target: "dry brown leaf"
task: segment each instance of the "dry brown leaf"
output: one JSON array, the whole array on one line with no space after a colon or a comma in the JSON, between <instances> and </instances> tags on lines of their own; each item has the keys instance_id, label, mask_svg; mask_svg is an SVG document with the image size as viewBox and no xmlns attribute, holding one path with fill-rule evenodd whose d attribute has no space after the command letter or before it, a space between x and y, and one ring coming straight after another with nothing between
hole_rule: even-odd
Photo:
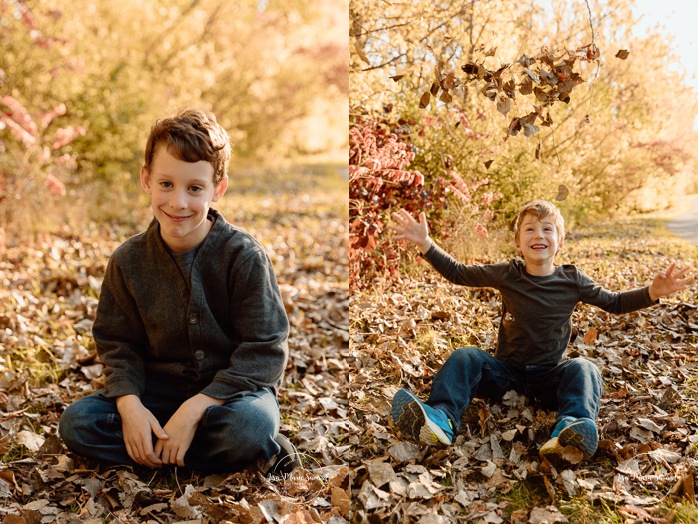
<instances>
[{"instance_id":1,"label":"dry brown leaf","mask_svg":"<svg viewBox=\"0 0 698 524\"><path fill-rule=\"evenodd\" d=\"M559 201L563 201L567 198L569 194L569 190L567 186L563 185L559 185L558 190L558 192L555 198L555 200Z\"/></svg>"},{"instance_id":2,"label":"dry brown leaf","mask_svg":"<svg viewBox=\"0 0 698 524\"><path fill-rule=\"evenodd\" d=\"M349 519L349 512L351 499L347 491L336 486L332 488L331 497L331 501L332 507L337 508L342 516Z\"/></svg>"},{"instance_id":3,"label":"dry brown leaf","mask_svg":"<svg viewBox=\"0 0 698 524\"><path fill-rule=\"evenodd\" d=\"M549 506L545 508L536 508L532 509L528 522L530 524L545 524L568 523L569 521L560 511L559 509L554 506Z\"/></svg>"},{"instance_id":4,"label":"dry brown leaf","mask_svg":"<svg viewBox=\"0 0 698 524\"><path fill-rule=\"evenodd\" d=\"M598 331L593 327L589 327L589 328L585 334L583 340L585 344L590 346L593 345L596 340L598 335Z\"/></svg>"},{"instance_id":5,"label":"dry brown leaf","mask_svg":"<svg viewBox=\"0 0 698 524\"><path fill-rule=\"evenodd\" d=\"M422 108L426 108L429 104L431 96L431 92L427 91L425 92L424 92L420 99L419 103L419 107Z\"/></svg>"}]
</instances>

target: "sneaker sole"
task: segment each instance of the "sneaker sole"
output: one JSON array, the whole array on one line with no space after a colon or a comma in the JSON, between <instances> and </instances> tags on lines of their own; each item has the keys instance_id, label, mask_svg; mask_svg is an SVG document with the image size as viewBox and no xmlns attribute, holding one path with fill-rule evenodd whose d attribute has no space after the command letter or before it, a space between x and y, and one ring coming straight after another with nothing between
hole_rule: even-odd
<instances>
[{"instance_id":1,"label":"sneaker sole","mask_svg":"<svg viewBox=\"0 0 698 524\"><path fill-rule=\"evenodd\" d=\"M587 459L595 454L598 444L594 445L594 441L598 442L598 436L594 430L582 421L577 421L564 428L558 436L559 443L563 446L570 445L582 451Z\"/></svg>"},{"instance_id":2,"label":"sneaker sole","mask_svg":"<svg viewBox=\"0 0 698 524\"><path fill-rule=\"evenodd\" d=\"M451 445L451 441L441 428L440 428L429 419L419 400L411 392L404 390L400 390L395 396L392 407L392 414L393 420L401 431L414 439L426 445L435 446L439 444Z\"/></svg>"}]
</instances>

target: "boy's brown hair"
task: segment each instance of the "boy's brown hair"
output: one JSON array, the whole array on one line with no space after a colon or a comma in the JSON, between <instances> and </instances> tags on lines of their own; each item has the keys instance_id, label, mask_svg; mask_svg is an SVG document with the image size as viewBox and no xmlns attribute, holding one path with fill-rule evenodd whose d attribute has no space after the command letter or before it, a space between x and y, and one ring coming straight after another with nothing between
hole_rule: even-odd
<instances>
[{"instance_id":1,"label":"boy's brown hair","mask_svg":"<svg viewBox=\"0 0 698 524\"><path fill-rule=\"evenodd\" d=\"M180 160L187 162L197 162L202 160L210 163L214 167L213 181L216 186L227 174L231 153L231 147L228 134L217 122L215 115L195 109L186 109L173 116L157 120L151 129L146 145L144 168L150 172L156 148L160 144L164 144L168 153Z\"/></svg>"},{"instance_id":2,"label":"boy's brown hair","mask_svg":"<svg viewBox=\"0 0 698 524\"><path fill-rule=\"evenodd\" d=\"M515 240L518 241L520 234L520 227L526 215L531 214L535 216L540 220L547 216L551 216L557 229L560 242L564 242L565 234L564 219L561 214L560 210L551 202L543 200L536 200L525 205L521 208L514 221L514 226Z\"/></svg>"}]
</instances>

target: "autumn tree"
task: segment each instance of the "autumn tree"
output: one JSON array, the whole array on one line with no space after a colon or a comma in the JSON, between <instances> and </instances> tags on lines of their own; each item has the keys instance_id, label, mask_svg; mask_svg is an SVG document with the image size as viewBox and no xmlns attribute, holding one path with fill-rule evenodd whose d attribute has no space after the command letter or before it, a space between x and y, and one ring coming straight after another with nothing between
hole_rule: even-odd
<instances>
[{"instance_id":1,"label":"autumn tree","mask_svg":"<svg viewBox=\"0 0 698 524\"><path fill-rule=\"evenodd\" d=\"M697 108L695 94L669 65L675 60L666 42L657 33L643 39L633 35L632 3L621 0L575 3L559 0L551 3L550 9L521 3L476 1L440 4L417 2L396 6L358 0L351 3L351 110L353 116L376 115L398 122L412 122L410 139L417 153L410 167L424 174L426 184L455 173L470 185L487 181L488 192L501 195L489 208L498 224L505 225L522 203L535 198L555 198L560 184L569 188L569 198L561 204L573 221L638 207L644 187L662 188L645 207L665 206L673 188L685 188L695 162L693 120ZM446 229L455 220L446 216L438 228ZM474 228L485 216L467 218ZM459 218L463 214L455 199L452 208Z\"/></svg>"}]
</instances>

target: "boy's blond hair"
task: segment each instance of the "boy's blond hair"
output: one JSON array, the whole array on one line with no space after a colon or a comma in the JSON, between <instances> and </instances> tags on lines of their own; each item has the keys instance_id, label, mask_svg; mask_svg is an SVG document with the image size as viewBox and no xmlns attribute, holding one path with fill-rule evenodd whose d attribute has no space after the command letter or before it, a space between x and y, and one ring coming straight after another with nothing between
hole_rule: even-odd
<instances>
[{"instance_id":1,"label":"boy's blond hair","mask_svg":"<svg viewBox=\"0 0 698 524\"><path fill-rule=\"evenodd\" d=\"M564 220L560 211L556 205L548 201L542 200L536 200L525 205L521 208L514 221L514 228L515 240L518 242L520 234L520 227L526 215L530 214L535 216L540 220L550 215L557 229L560 242L564 242L565 234Z\"/></svg>"},{"instance_id":2,"label":"boy's blond hair","mask_svg":"<svg viewBox=\"0 0 698 524\"><path fill-rule=\"evenodd\" d=\"M180 160L187 162L207 161L214 167L213 181L216 186L227 174L231 153L231 147L228 134L218 123L215 116L211 113L189 108L184 110L173 116L158 120L151 129L146 146L144 167L150 172L156 148L159 144L163 144L171 155Z\"/></svg>"}]
</instances>

